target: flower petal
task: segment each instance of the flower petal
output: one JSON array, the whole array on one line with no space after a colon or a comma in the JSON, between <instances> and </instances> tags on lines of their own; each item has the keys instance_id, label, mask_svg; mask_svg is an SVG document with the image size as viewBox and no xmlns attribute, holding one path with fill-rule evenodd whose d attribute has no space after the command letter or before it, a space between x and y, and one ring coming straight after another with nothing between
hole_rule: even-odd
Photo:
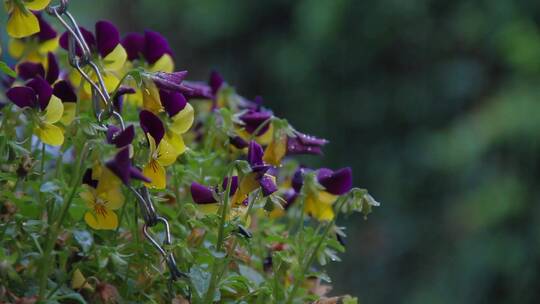
<instances>
[{"instance_id":1,"label":"flower petal","mask_svg":"<svg viewBox=\"0 0 540 304\"><path fill-rule=\"evenodd\" d=\"M68 103L64 103L64 109L62 117L60 120L61 123L66 126L70 124L74 120L76 112L76 103L70 102L66 102Z\"/></svg>"},{"instance_id":2,"label":"flower petal","mask_svg":"<svg viewBox=\"0 0 540 304\"><path fill-rule=\"evenodd\" d=\"M174 70L174 61L172 57L168 54L165 54L159 58L155 63L147 69L151 72L163 72L172 73Z\"/></svg>"},{"instance_id":3,"label":"flower petal","mask_svg":"<svg viewBox=\"0 0 540 304\"><path fill-rule=\"evenodd\" d=\"M129 126L123 131L113 125L110 125L107 130L107 142L115 145L119 148L129 145L133 141L135 134L134 126L132 125Z\"/></svg>"},{"instance_id":4,"label":"flower petal","mask_svg":"<svg viewBox=\"0 0 540 304\"><path fill-rule=\"evenodd\" d=\"M259 183L261 187L263 194L264 197L268 196L273 193L277 191L277 186L275 181L275 177L268 174L264 174L259 180Z\"/></svg>"},{"instance_id":5,"label":"flower petal","mask_svg":"<svg viewBox=\"0 0 540 304\"><path fill-rule=\"evenodd\" d=\"M118 219L116 214L114 211L105 209L105 213L101 214L95 214L91 212L86 212L84 216L85 222L92 228L96 230L115 230L118 226Z\"/></svg>"},{"instance_id":6,"label":"flower petal","mask_svg":"<svg viewBox=\"0 0 540 304\"><path fill-rule=\"evenodd\" d=\"M349 191L352 187L352 172L351 168L347 167L337 170L334 172L331 170L326 168L322 168L318 170L317 175L318 182L330 193L336 195L341 195Z\"/></svg>"},{"instance_id":7,"label":"flower petal","mask_svg":"<svg viewBox=\"0 0 540 304\"><path fill-rule=\"evenodd\" d=\"M65 80L61 80L54 84L53 91L53 95L59 98L64 102L69 103L73 103L77 102L77 96L73 87L69 81Z\"/></svg>"},{"instance_id":8,"label":"flower petal","mask_svg":"<svg viewBox=\"0 0 540 304\"><path fill-rule=\"evenodd\" d=\"M145 41L145 39L144 35L137 33L130 33L125 36L121 43L125 49L127 53L128 57L128 60L132 61L139 58L143 53Z\"/></svg>"},{"instance_id":9,"label":"flower petal","mask_svg":"<svg viewBox=\"0 0 540 304\"><path fill-rule=\"evenodd\" d=\"M143 169L143 174L151 180L151 182L145 184L146 187L157 189L165 189L166 185L166 173L165 168L156 161L152 159Z\"/></svg>"},{"instance_id":10,"label":"flower petal","mask_svg":"<svg viewBox=\"0 0 540 304\"><path fill-rule=\"evenodd\" d=\"M120 150L115 156L112 160L110 160L106 163L106 167L112 171L124 184L128 184L131 176L131 161L129 155L129 149L126 147Z\"/></svg>"},{"instance_id":11,"label":"flower petal","mask_svg":"<svg viewBox=\"0 0 540 304\"><path fill-rule=\"evenodd\" d=\"M21 108L30 107L34 107L37 102L37 97L35 92L32 88L24 86L19 86L17 87L12 87L6 92L6 96L16 105Z\"/></svg>"},{"instance_id":12,"label":"flower petal","mask_svg":"<svg viewBox=\"0 0 540 304\"><path fill-rule=\"evenodd\" d=\"M198 204L208 204L215 203L216 201L213 195L213 193L210 187L205 186L195 182L192 182L190 189L191 191L191 195L193 199L194 202Z\"/></svg>"},{"instance_id":13,"label":"flower petal","mask_svg":"<svg viewBox=\"0 0 540 304\"><path fill-rule=\"evenodd\" d=\"M188 73L187 71L180 71L171 73L158 71L152 74L150 74L150 78L156 85L160 90L178 91L181 90L181 84L183 80L184 80Z\"/></svg>"},{"instance_id":14,"label":"flower petal","mask_svg":"<svg viewBox=\"0 0 540 304\"><path fill-rule=\"evenodd\" d=\"M263 158L264 162L271 164L275 166L280 166L281 162L287 151L287 136L281 136L278 138L276 138L266 147Z\"/></svg>"},{"instance_id":15,"label":"flower petal","mask_svg":"<svg viewBox=\"0 0 540 304\"><path fill-rule=\"evenodd\" d=\"M8 20L6 27L8 34L12 37L17 38L21 38L26 37L39 32L39 24L38 20L36 16L30 12L26 12L22 11L15 5Z\"/></svg>"},{"instance_id":16,"label":"flower petal","mask_svg":"<svg viewBox=\"0 0 540 304\"><path fill-rule=\"evenodd\" d=\"M151 112L146 110L142 110L139 115L141 127L145 133L149 133L152 136L158 146L164 136L165 132L164 126L160 119L156 115Z\"/></svg>"},{"instance_id":17,"label":"flower petal","mask_svg":"<svg viewBox=\"0 0 540 304\"><path fill-rule=\"evenodd\" d=\"M48 63L46 76L45 78L49 84L52 84L58 79L59 75L59 67L58 62L55 55L51 52L50 51L47 55L47 61Z\"/></svg>"},{"instance_id":18,"label":"flower petal","mask_svg":"<svg viewBox=\"0 0 540 304\"><path fill-rule=\"evenodd\" d=\"M111 71L117 71L121 69L124 65L126 61L127 57L127 54L125 50L122 45L118 44L112 51L108 53L108 55L104 57L104 62L105 68Z\"/></svg>"},{"instance_id":19,"label":"flower petal","mask_svg":"<svg viewBox=\"0 0 540 304\"><path fill-rule=\"evenodd\" d=\"M79 27L79 29L85 40L85 41L91 50L96 43L95 38L92 32L83 27ZM60 45L63 49L68 50L69 45L68 40L68 35L70 35L69 32L65 31L61 36L59 42ZM76 54L80 56L82 53L80 47L76 45Z\"/></svg>"},{"instance_id":20,"label":"flower petal","mask_svg":"<svg viewBox=\"0 0 540 304\"><path fill-rule=\"evenodd\" d=\"M186 107L187 101L182 94L177 92L160 89L159 94L161 103L169 116L172 117Z\"/></svg>"},{"instance_id":21,"label":"flower petal","mask_svg":"<svg viewBox=\"0 0 540 304\"><path fill-rule=\"evenodd\" d=\"M272 117L272 113L267 111L262 112L250 110L239 117L245 123L244 127L247 132L251 134L257 130L260 126ZM267 124L261 128L255 136L259 136L265 133L268 129L270 125L269 123L265 123Z\"/></svg>"},{"instance_id":22,"label":"flower petal","mask_svg":"<svg viewBox=\"0 0 540 304\"><path fill-rule=\"evenodd\" d=\"M165 139L162 139L157 148L157 156L158 154L157 160L161 166L168 166L172 164L176 161L178 155L179 155L174 146L171 144Z\"/></svg>"},{"instance_id":23,"label":"flower petal","mask_svg":"<svg viewBox=\"0 0 540 304\"><path fill-rule=\"evenodd\" d=\"M212 71L210 77L210 79L209 84L212 90L212 94L216 95L218 91L224 83L224 80L222 76L216 71Z\"/></svg>"},{"instance_id":24,"label":"flower petal","mask_svg":"<svg viewBox=\"0 0 540 304\"><path fill-rule=\"evenodd\" d=\"M42 43L49 40L53 39L57 37L57 33L51 25L43 18L41 14L37 14L36 16L38 20L40 29L39 33L37 35L40 42Z\"/></svg>"},{"instance_id":25,"label":"flower petal","mask_svg":"<svg viewBox=\"0 0 540 304\"><path fill-rule=\"evenodd\" d=\"M185 107L179 112L174 116L172 118L173 121L171 125L171 130L177 134L183 134L187 132L192 125L194 120L194 110L191 104L187 103Z\"/></svg>"},{"instance_id":26,"label":"flower petal","mask_svg":"<svg viewBox=\"0 0 540 304\"><path fill-rule=\"evenodd\" d=\"M162 111L163 107L160 100L159 93L157 86L152 82L142 82L144 83L141 88L141 92L143 104L143 108L154 113L158 113Z\"/></svg>"},{"instance_id":27,"label":"flower petal","mask_svg":"<svg viewBox=\"0 0 540 304\"><path fill-rule=\"evenodd\" d=\"M262 158L264 153L262 147L256 142L252 140L252 141L249 142L249 145L247 159L249 163L252 167L260 166L264 165Z\"/></svg>"},{"instance_id":28,"label":"flower petal","mask_svg":"<svg viewBox=\"0 0 540 304\"><path fill-rule=\"evenodd\" d=\"M34 129L34 132L43 143L53 146L61 146L64 141L64 137L62 129L52 124L46 123L42 123L40 126Z\"/></svg>"},{"instance_id":29,"label":"flower petal","mask_svg":"<svg viewBox=\"0 0 540 304\"><path fill-rule=\"evenodd\" d=\"M35 77L27 83L27 86L30 87L36 92L39 105L41 109L41 110L45 110L46 106L47 107L52 95L52 89L50 85L43 79L39 77Z\"/></svg>"},{"instance_id":30,"label":"flower petal","mask_svg":"<svg viewBox=\"0 0 540 304\"><path fill-rule=\"evenodd\" d=\"M29 9L31 10L38 11L45 9L49 4L52 1L50 0L32 0L30 1L26 0L25 2L24 0L24 5Z\"/></svg>"},{"instance_id":31,"label":"flower petal","mask_svg":"<svg viewBox=\"0 0 540 304\"><path fill-rule=\"evenodd\" d=\"M17 71L17 75L24 80L27 80L33 78L37 76L44 77L45 75L45 71L43 66L41 63L27 62L22 62L16 66Z\"/></svg>"},{"instance_id":32,"label":"flower petal","mask_svg":"<svg viewBox=\"0 0 540 304\"><path fill-rule=\"evenodd\" d=\"M118 30L115 25L108 21L98 21L95 25L96 40L97 48L101 56L104 57L110 53L116 48L120 41L120 38Z\"/></svg>"},{"instance_id":33,"label":"flower petal","mask_svg":"<svg viewBox=\"0 0 540 304\"><path fill-rule=\"evenodd\" d=\"M144 35L145 39L145 47L143 51L146 59L150 64L154 64L158 60L165 54L172 54L171 50L167 41L162 35L156 32L150 31L145 31Z\"/></svg>"},{"instance_id":34,"label":"flower petal","mask_svg":"<svg viewBox=\"0 0 540 304\"><path fill-rule=\"evenodd\" d=\"M51 124L55 123L61 119L63 114L64 107L63 104L59 98L55 96L51 96L51 98L45 110L45 112L43 116L44 121Z\"/></svg>"}]
</instances>

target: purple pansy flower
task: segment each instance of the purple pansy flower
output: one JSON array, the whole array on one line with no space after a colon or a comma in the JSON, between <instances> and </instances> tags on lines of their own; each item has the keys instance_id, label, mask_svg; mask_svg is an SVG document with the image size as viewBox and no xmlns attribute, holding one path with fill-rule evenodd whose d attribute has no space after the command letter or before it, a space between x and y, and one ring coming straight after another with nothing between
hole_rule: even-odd
<instances>
[{"instance_id":1,"label":"purple pansy flower","mask_svg":"<svg viewBox=\"0 0 540 304\"><path fill-rule=\"evenodd\" d=\"M124 184L128 185L131 179L135 179L140 180L146 182L151 182L148 178L144 176L140 170L133 166L129 154L129 147L124 147L116 154L114 158L110 160L106 163L106 167L110 169Z\"/></svg>"},{"instance_id":2,"label":"purple pansy flower","mask_svg":"<svg viewBox=\"0 0 540 304\"><path fill-rule=\"evenodd\" d=\"M48 83L40 77L36 77L27 82L26 86L22 86L14 87L10 88L6 93L7 97L20 108L30 107L31 108L35 108L39 107L42 111L46 108L49 102L52 95L52 89Z\"/></svg>"},{"instance_id":3,"label":"purple pansy flower","mask_svg":"<svg viewBox=\"0 0 540 304\"><path fill-rule=\"evenodd\" d=\"M79 27L80 30L84 38L90 49L96 48L98 53L103 57L105 57L113 51L120 42L120 38L118 30L114 24L108 21L98 21L95 25L95 35L91 32L83 27ZM66 50L68 50L68 37L69 33L65 31L60 38L60 46ZM82 55L80 48L76 45L76 52L78 56Z\"/></svg>"},{"instance_id":4,"label":"purple pansy flower","mask_svg":"<svg viewBox=\"0 0 540 304\"><path fill-rule=\"evenodd\" d=\"M213 194L218 191L218 187L210 187L202 185L196 182L192 182L190 189L192 197L194 202L198 204L209 204L218 202L215 199ZM238 188L238 176L232 176L231 182L231 186L229 196L233 196L236 192ZM226 191L228 180L227 176L222 183L222 188Z\"/></svg>"},{"instance_id":5,"label":"purple pansy flower","mask_svg":"<svg viewBox=\"0 0 540 304\"><path fill-rule=\"evenodd\" d=\"M172 52L166 39L161 35L159 33L146 30L144 34L136 33L128 33L121 42L128 55L128 60L132 61L141 58L141 55L149 64L153 64L165 54L172 56Z\"/></svg>"},{"instance_id":6,"label":"purple pansy flower","mask_svg":"<svg viewBox=\"0 0 540 304\"><path fill-rule=\"evenodd\" d=\"M352 171L350 167L346 167L335 171L327 168L322 168L317 171L317 180L325 189L328 192L335 195L341 195L347 193L352 187Z\"/></svg>"},{"instance_id":7,"label":"purple pansy flower","mask_svg":"<svg viewBox=\"0 0 540 304\"><path fill-rule=\"evenodd\" d=\"M131 144L134 138L135 134L134 126L130 125L123 130L113 125L109 125L107 129L106 138L108 143L114 145L118 148L121 148Z\"/></svg>"},{"instance_id":8,"label":"purple pansy flower","mask_svg":"<svg viewBox=\"0 0 540 304\"><path fill-rule=\"evenodd\" d=\"M250 141L249 145L248 150L247 160L251 167L252 171L256 174L255 178L259 184L263 192L263 196L267 196L277 191L277 185L276 185L273 177L266 172L272 167L264 163L263 158L264 153L262 148L259 144L254 141Z\"/></svg>"},{"instance_id":9,"label":"purple pansy flower","mask_svg":"<svg viewBox=\"0 0 540 304\"><path fill-rule=\"evenodd\" d=\"M47 56L48 60L48 68L46 72L43 64L39 63L31 62L23 62L17 65L17 73L22 80L27 80L38 76L45 79L49 84L53 84L57 80L59 76L59 66L56 57L53 53L49 52Z\"/></svg>"},{"instance_id":10,"label":"purple pansy flower","mask_svg":"<svg viewBox=\"0 0 540 304\"><path fill-rule=\"evenodd\" d=\"M272 117L272 112L268 111L261 111L249 110L243 114L239 118L244 124L244 128L247 132L251 134L257 130L260 126ZM269 128L271 124L267 123L254 135L259 136L265 133Z\"/></svg>"}]
</instances>

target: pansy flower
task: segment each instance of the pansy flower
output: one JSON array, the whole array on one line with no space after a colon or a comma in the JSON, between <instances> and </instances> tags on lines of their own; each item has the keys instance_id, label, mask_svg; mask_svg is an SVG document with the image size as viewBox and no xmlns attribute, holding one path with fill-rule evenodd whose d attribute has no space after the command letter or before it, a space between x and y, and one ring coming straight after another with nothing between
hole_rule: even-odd
<instances>
[{"instance_id":1,"label":"pansy flower","mask_svg":"<svg viewBox=\"0 0 540 304\"><path fill-rule=\"evenodd\" d=\"M275 166L279 165L284 156L288 155L309 154L318 155L322 154L322 147L328 143L328 140L319 138L299 132L295 130L292 136L288 135L283 132L279 134L274 134L273 138L266 148L263 159L267 162Z\"/></svg>"},{"instance_id":2,"label":"pansy flower","mask_svg":"<svg viewBox=\"0 0 540 304\"><path fill-rule=\"evenodd\" d=\"M5 7L9 15L9 16L6 28L9 35L15 38L23 38L39 32L40 30L40 24L37 17L31 11L40 11L46 8L49 4L51 0L7 0L5 3Z\"/></svg>"},{"instance_id":3,"label":"pansy flower","mask_svg":"<svg viewBox=\"0 0 540 304\"><path fill-rule=\"evenodd\" d=\"M305 212L320 221L329 221L333 219L335 215L333 208L333 205L339 196L349 192L352 186L352 170L348 167L333 171L327 168L322 168L316 171L316 181L322 186L322 190L317 187L308 187L306 190L306 194L304 206Z\"/></svg>"},{"instance_id":4,"label":"pansy flower","mask_svg":"<svg viewBox=\"0 0 540 304\"><path fill-rule=\"evenodd\" d=\"M50 52L55 52L59 44L59 38L55 30L40 14L36 14L40 29L39 32L30 36L20 39L11 38L8 43L8 53L14 58L20 61L27 61L39 63L46 65L47 54Z\"/></svg>"},{"instance_id":5,"label":"pansy flower","mask_svg":"<svg viewBox=\"0 0 540 304\"><path fill-rule=\"evenodd\" d=\"M184 151L176 149L176 144L172 144L171 141L175 139L166 134L164 126L160 119L150 111L144 110L140 112L140 123L141 127L145 133L150 147L149 152L149 160L147 164L143 169L143 174L149 178L151 182L144 184L148 187L158 189L164 189L166 186L166 172L165 167L174 163L178 155Z\"/></svg>"},{"instance_id":6,"label":"pansy flower","mask_svg":"<svg viewBox=\"0 0 540 304\"><path fill-rule=\"evenodd\" d=\"M244 112L238 116L238 120L242 123L236 130L238 135L245 140L248 141L253 138L261 145L268 145L272 141L273 133L274 128L271 119L273 115L272 112L264 110L253 110L251 109Z\"/></svg>"},{"instance_id":7,"label":"pansy flower","mask_svg":"<svg viewBox=\"0 0 540 304\"><path fill-rule=\"evenodd\" d=\"M259 188L262 190L263 196L268 196L277 191L277 187L274 176L266 172L271 168L262 160L263 152L262 147L254 141L249 142L248 155L248 163L250 164L252 172L244 176L241 180L239 190L235 196L234 202L240 202L244 200L249 193Z\"/></svg>"},{"instance_id":8,"label":"pansy flower","mask_svg":"<svg viewBox=\"0 0 540 304\"><path fill-rule=\"evenodd\" d=\"M127 54L125 49L120 43L120 37L119 32L115 25L108 21L98 21L95 25L95 35L83 27L79 28L85 40L89 47L93 51L96 61L103 71L103 79L108 92L116 88L120 80L120 74L123 68L127 58ZM64 32L60 38L60 46L68 51L68 32ZM83 80L79 74L74 72L70 76L74 84L78 84ZM85 82L84 86L86 93L90 93L90 84ZM87 71L94 80L98 80L92 70ZM81 50L76 45L76 52L81 54Z\"/></svg>"},{"instance_id":9,"label":"pansy flower","mask_svg":"<svg viewBox=\"0 0 540 304\"><path fill-rule=\"evenodd\" d=\"M60 73L60 69L56 57L53 53L49 52L46 57L47 58L44 63L40 62L35 62L27 61L19 63L16 67L17 73L20 78L24 80L27 80L38 76L44 79L51 85L55 83L58 79Z\"/></svg>"},{"instance_id":10,"label":"pansy flower","mask_svg":"<svg viewBox=\"0 0 540 304\"><path fill-rule=\"evenodd\" d=\"M127 52L127 57L130 62L136 62L140 66L144 66L146 71L155 72L165 72L172 73L174 70L174 62L172 58L172 52L167 41L163 36L156 32L150 31L145 31L144 34L136 33L128 33L122 41L123 46Z\"/></svg>"},{"instance_id":11,"label":"pansy flower","mask_svg":"<svg viewBox=\"0 0 540 304\"><path fill-rule=\"evenodd\" d=\"M116 176L106 166L99 169L99 176L97 180L93 179L93 173L91 169L87 170L83 178L83 182L86 188L80 194L80 196L86 204L89 210L85 213L84 218L85 222L92 228L98 230L115 230L118 226L118 218L114 210L121 208L124 203L124 197L121 190L121 180Z\"/></svg>"},{"instance_id":12,"label":"pansy flower","mask_svg":"<svg viewBox=\"0 0 540 304\"><path fill-rule=\"evenodd\" d=\"M190 189L191 195L193 200L197 205L202 212L208 214L217 212L219 208L219 204L214 195L218 191L218 187L213 187L205 186L196 182L192 182ZM234 196L238 188L238 176L232 176L231 183L231 187L229 193L230 197ZM228 184L228 178L225 178L222 183L222 188L225 192Z\"/></svg>"},{"instance_id":13,"label":"pansy flower","mask_svg":"<svg viewBox=\"0 0 540 304\"><path fill-rule=\"evenodd\" d=\"M20 108L32 108L32 115L35 124L34 133L38 138L46 144L53 146L61 146L64 140L63 130L59 127L55 125L62 117L64 108L62 101L57 97L53 95L53 89L45 80L40 77L36 77L27 82L25 86L19 86L10 88L6 94L9 99Z\"/></svg>"}]
</instances>

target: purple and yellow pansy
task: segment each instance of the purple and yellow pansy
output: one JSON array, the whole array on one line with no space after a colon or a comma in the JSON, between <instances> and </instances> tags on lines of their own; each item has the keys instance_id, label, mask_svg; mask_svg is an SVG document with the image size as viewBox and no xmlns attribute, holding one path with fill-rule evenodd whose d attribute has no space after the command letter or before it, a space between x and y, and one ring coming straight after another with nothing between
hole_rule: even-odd
<instances>
[{"instance_id":1,"label":"purple and yellow pansy","mask_svg":"<svg viewBox=\"0 0 540 304\"><path fill-rule=\"evenodd\" d=\"M50 0L7 0L5 3L5 7L9 15L6 27L6 29L9 35L14 38L21 38L29 36L39 32L40 30L40 24L38 18L32 13L43 10L50 4Z\"/></svg>"},{"instance_id":2,"label":"purple and yellow pansy","mask_svg":"<svg viewBox=\"0 0 540 304\"><path fill-rule=\"evenodd\" d=\"M37 18L39 26L39 32L19 39L15 38L10 38L8 45L8 51L9 55L18 60L23 61L27 61L44 64L46 66L47 53L55 52L59 44L59 38L55 29L46 21L42 17L38 12L34 17Z\"/></svg>"}]
</instances>

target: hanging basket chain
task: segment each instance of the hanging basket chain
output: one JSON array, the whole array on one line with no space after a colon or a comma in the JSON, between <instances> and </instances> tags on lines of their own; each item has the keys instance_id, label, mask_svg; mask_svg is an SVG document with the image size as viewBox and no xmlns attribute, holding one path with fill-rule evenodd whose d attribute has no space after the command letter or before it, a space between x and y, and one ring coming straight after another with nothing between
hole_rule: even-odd
<instances>
[{"instance_id":1,"label":"hanging basket chain","mask_svg":"<svg viewBox=\"0 0 540 304\"><path fill-rule=\"evenodd\" d=\"M111 97L107 91L102 74L97 64L92 61L92 56L91 51L83 36L75 19L68 11L68 0L60 0L58 5L49 5L47 9L48 14L58 19L68 32L68 56L69 64L91 85L91 94L94 112L98 123L103 125L106 119L112 117L116 119L120 125L121 129L124 130L125 126L122 116L115 110ZM172 251L165 249L163 245L172 245L169 221L163 217L157 214L149 192L146 187L142 187L137 190L130 186L128 188L133 192L137 200L145 222L142 229L144 236L162 256L170 272L170 280L173 281L187 276L178 269L174 255ZM164 225L165 235L162 246L150 233L150 229L160 223ZM89 74L83 69L88 66L97 78L97 82L93 80ZM67 17L65 20L63 16Z\"/></svg>"}]
</instances>

